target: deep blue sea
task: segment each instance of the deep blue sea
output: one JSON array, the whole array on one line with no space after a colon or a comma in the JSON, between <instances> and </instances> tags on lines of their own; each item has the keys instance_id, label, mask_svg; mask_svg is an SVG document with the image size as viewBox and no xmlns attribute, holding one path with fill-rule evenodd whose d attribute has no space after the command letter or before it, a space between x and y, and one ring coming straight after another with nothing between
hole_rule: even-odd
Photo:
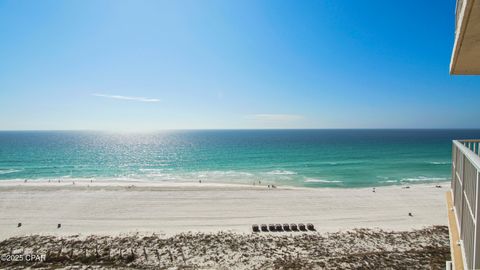
<instances>
[{"instance_id":1,"label":"deep blue sea","mask_svg":"<svg viewBox=\"0 0 480 270\"><path fill-rule=\"evenodd\" d=\"M361 187L446 181L450 180L451 139L480 138L480 130L205 130L201 131L171 131L141 134L76 131L0 131L0 180L11 179L68 179L137 180L197 182L214 182L251 184L255 181L267 184L313 187Z\"/></svg>"}]
</instances>

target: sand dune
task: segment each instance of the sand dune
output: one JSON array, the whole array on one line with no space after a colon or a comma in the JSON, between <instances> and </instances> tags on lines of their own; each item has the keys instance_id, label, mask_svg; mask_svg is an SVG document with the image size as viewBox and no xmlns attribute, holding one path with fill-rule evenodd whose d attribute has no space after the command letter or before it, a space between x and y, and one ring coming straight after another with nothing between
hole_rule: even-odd
<instances>
[{"instance_id":1,"label":"sand dune","mask_svg":"<svg viewBox=\"0 0 480 270\"><path fill-rule=\"evenodd\" d=\"M29 262L22 261L0 262L0 267L6 267L10 269L24 269L27 265L39 269L198 269L412 269L442 269L450 256L449 249L448 230L444 225L417 230L398 232L390 232L365 229L336 233L323 233L287 235L273 234L240 234L220 232L216 233L182 233L167 238L156 235L133 234L126 236L91 236L83 238L78 236L59 237L49 236L38 236L16 237L0 242L0 254L11 254L18 256L33 254L45 254L45 260Z\"/></svg>"}]
</instances>

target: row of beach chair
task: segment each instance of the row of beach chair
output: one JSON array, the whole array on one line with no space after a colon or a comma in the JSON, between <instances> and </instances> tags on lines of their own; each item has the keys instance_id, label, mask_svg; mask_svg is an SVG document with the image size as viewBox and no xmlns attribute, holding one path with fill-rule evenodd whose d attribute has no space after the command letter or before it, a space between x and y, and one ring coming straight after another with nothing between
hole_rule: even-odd
<instances>
[{"instance_id":1,"label":"row of beach chair","mask_svg":"<svg viewBox=\"0 0 480 270\"><path fill-rule=\"evenodd\" d=\"M252 224L252 231L255 232L295 232L304 231L302 232L311 231L316 231L316 230L313 224L309 223L306 224L300 223L298 225L294 223L290 224L284 223L286 224L280 225L282 224L269 224L268 226L265 224L261 224L260 226L256 224Z\"/></svg>"}]
</instances>

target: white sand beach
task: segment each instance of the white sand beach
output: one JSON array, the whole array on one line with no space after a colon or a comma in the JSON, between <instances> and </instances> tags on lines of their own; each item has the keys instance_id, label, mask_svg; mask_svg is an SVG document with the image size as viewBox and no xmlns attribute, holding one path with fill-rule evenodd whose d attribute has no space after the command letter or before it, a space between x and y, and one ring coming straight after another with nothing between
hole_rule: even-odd
<instances>
[{"instance_id":1,"label":"white sand beach","mask_svg":"<svg viewBox=\"0 0 480 270\"><path fill-rule=\"evenodd\" d=\"M372 188L342 189L322 188L315 189L282 187L270 190L265 186L251 186L201 183L168 183L111 181L105 182L75 181L75 185L65 180L61 183L44 181L0 181L0 239L34 234L53 235L112 235L135 232L164 234L168 236L181 232L209 232L228 231L242 233L251 232L251 224L274 223L313 223L319 232L334 232L357 228L376 228L388 230L403 230L418 229L432 225L446 225L447 221L444 197L449 183L439 183L444 187L436 188L437 183L413 185L408 188L400 186L377 187L376 192L372 192ZM61 228L56 227L60 222ZM21 227L16 226L21 222Z\"/></svg>"}]
</instances>

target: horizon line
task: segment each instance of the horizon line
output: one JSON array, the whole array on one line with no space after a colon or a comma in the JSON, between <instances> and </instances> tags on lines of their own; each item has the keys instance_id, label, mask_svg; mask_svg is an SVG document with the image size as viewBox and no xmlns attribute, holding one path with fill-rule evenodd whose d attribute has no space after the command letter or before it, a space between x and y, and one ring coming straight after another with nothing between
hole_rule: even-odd
<instances>
[{"instance_id":1,"label":"horizon line","mask_svg":"<svg viewBox=\"0 0 480 270\"><path fill-rule=\"evenodd\" d=\"M195 128L191 129L185 128L177 128L173 129L165 128L167 129L144 130L128 130L102 129L0 129L0 132L102 132L135 133L147 133L167 131L243 131L266 130L332 130L480 130L480 127L476 128Z\"/></svg>"}]
</instances>

